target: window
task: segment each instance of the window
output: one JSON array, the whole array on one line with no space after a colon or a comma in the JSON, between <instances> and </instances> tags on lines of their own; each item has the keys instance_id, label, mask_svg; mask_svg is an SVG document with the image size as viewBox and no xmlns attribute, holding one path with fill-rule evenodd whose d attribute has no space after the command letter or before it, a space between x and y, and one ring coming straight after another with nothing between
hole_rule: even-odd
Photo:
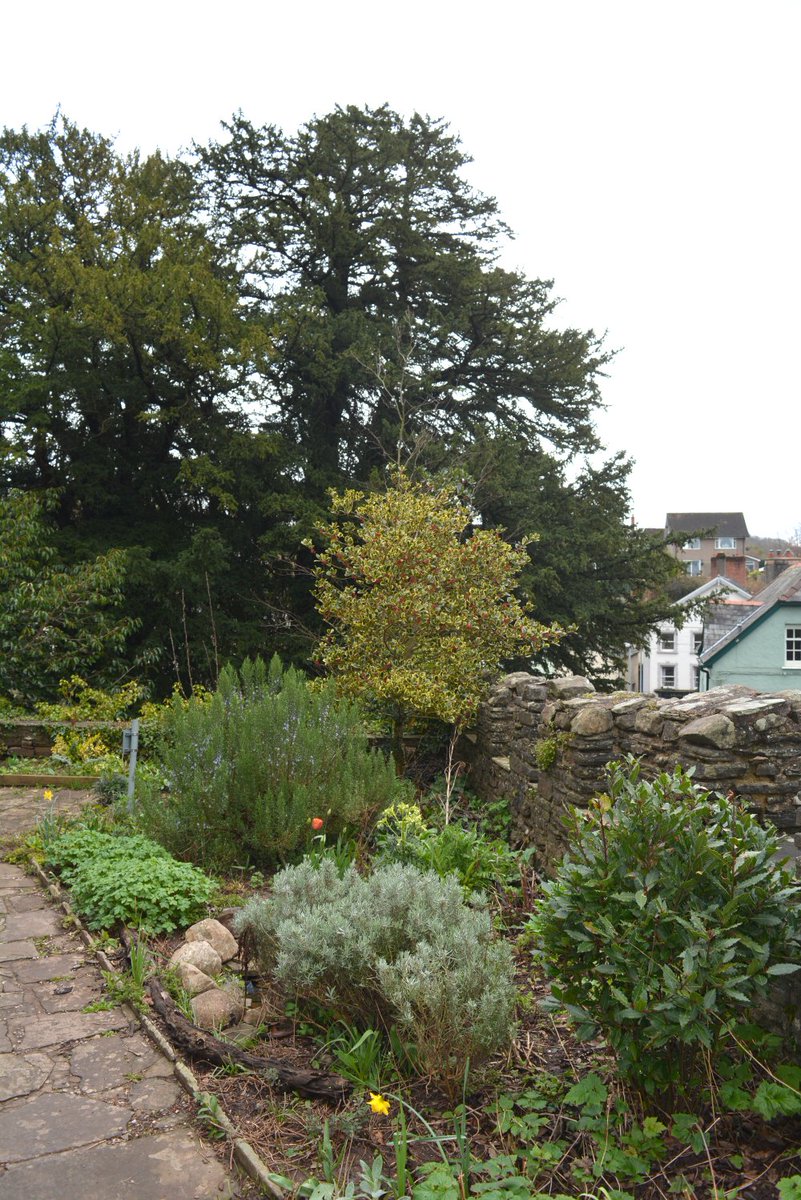
<instances>
[{"instance_id":1,"label":"window","mask_svg":"<svg viewBox=\"0 0 801 1200\"><path fill-rule=\"evenodd\" d=\"M702 574L703 566L703 560L689 560L685 563L686 573L691 576L699 576Z\"/></svg>"},{"instance_id":2,"label":"window","mask_svg":"<svg viewBox=\"0 0 801 1200\"><path fill-rule=\"evenodd\" d=\"M692 635L693 641L693 653L698 654L701 652L703 643L703 630L698 631L693 631Z\"/></svg>"},{"instance_id":3,"label":"window","mask_svg":"<svg viewBox=\"0 0 801 1200\"><path fill-rule=\"evenodd\" d=\"M801 667L801 626L786 626L785 633L785 666L792 667Z\"/></svg>"},{"instance_id":4,"label":"window","mask_svg":"<svg viewBox=\"0 0 801 1200\"><path fill-rule=\"evenodd\" d=\"M733 537L717 537L715 543L716 549L731 550L736 549L736 539Z\"/></svg>"},{"instance_id":5,"label":"window","mask_svg":"<svg viewBox=\"0 0 801 1200\"><path fill-rule=\"evenodd\" d=\"M662 651L671 652L675 652L675 631L670 630L666 631L660 631L658 638L659 649Z\"/></svg>"},{"instance_id":6,"label":"window","mask_svg":"<svg viewBox=\"0 0 801 1200\"><path fill-rule=\"evenodd\" d=\"M687 539L684 543L684 549L695 550L699 550L701 547L701 541L700 537L694 537Z\"/></svg>"},{"instance_id":7,"label":"window","mask_svg":"<svg viewBox=\"0 0 801 1200\"><path fill-rule=\"evenodd\" d=\"M676 667L672 665L662 665L660 669L660 682L662 688L675 688Z\"/></svg>"},{"instance_id":8,"label":"window","mask_svg":"<svg viewBox=\"0 0 801 1200\"><path fill-rule=\"evenodd\" d=\"M700 691L701 675L701 668L697 665L693 670L693 687L695 691Z\"/></svg>"}]
</instances>

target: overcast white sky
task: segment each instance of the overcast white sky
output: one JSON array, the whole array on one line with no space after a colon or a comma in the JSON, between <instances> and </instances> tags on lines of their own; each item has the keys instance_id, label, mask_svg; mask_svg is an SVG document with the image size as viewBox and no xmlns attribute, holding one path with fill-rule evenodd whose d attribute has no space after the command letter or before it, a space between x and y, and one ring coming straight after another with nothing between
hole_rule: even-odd
<instances>
[{"instance_id":1,"label":"overcast white sky","mask_svg":"<svg viewBox=\"0 0 801 1200\"><path fill-rule=\"evenodd\" d=\"M607 407L598 424L609 450L626 450L637 463L632 475L633 514L641 525L662 525L666 511L743 510L752 534L787 536L801 524L801 468L792 448L801 408L798 361L801 265L801 71L801 0L496 0L491 4L430 0L392 4L363 0L219 3L140 0L134 5L33 0L3 11L3 68L0 77L0 125L45 125L59 104L70 119L118 139L119 148L166 151L217 136L220 123L240 107L254 123L274 123L288 130L338 104L388 104L407 115L416 110L448 119L473 159L472 182L495 197L516 235L504 263L555 282L559 323L607 332L608 346L620 349L603 390Z\"/></svg>"}]
</instances>

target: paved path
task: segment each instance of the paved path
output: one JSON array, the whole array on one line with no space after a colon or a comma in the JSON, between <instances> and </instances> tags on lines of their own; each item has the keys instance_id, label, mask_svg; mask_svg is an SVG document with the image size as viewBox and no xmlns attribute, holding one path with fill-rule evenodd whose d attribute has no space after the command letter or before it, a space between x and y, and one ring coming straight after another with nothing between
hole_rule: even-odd
<instances>
[{"instance_id":1,"label":"paved path","mask_svg":"<svg viewBox=\"0 0 801 1200\"><path fill-rule=\"evenodd\" d=\"M185 1095L174 1078L171 1066L123 1009L87 1012L85 1007L103 996L102 975L77 934L62 927L61 914L35 879L16 866L0 862L0 1200L221 1200L240 1195L236 1181L200 1141L192 1124ZM0 791L0 839L32 826L37 810L48 809L40 794ZM78 805L82 798L74 792L57 798L63 807Z\"/></svg>"}]
</instances>

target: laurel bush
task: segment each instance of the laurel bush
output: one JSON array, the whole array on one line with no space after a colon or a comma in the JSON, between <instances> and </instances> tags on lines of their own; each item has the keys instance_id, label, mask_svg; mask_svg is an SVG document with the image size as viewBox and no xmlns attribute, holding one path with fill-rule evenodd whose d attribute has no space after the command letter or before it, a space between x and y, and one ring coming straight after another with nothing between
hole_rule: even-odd
<instances>
[{"instance_id":1,"label":"laurel bush","mask_svg":"<svg viewBox=\"0 0 801 1200\"><path fill-rule=\"evenodd\" d=\"M569 820L571 847L552 881L546 883L529 927L539 958L551 978L553 995L566 1007L582 1037L603 1034L616 1053L622 1074L649 1095L699 1094L708 1083L708 1064L773 978L799 970L801 925L800 888L786 864L778 859L776 829L763 827L735 801L703 790L679 767L650 781L641 778L638 762L631 758L611 765L608 792L596 799L587 811L574 810Z\"/></svg>"}]
</instances>

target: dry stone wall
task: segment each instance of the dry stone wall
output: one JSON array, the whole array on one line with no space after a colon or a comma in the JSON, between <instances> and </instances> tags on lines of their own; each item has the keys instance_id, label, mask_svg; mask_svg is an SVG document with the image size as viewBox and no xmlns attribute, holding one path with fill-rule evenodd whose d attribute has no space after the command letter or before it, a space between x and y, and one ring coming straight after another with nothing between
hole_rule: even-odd
<instances>
[{"instance_id":1,"label":"dry stone wall","mask_svg":"<svg viewBox=\"0 0 801 1200\"><path fill-rule=\"evenodd\" d=\"M770 819L783 835L783 851L801 863L801 691L764 694L740 685L723 687L673 700L632 693L596 694L588 680L578 677L552 680L517 672L496 684L480 711L476 726L463 742L463 754L470 766L472 787L484 800L510 800L515 845L536 847L538 870L549 874L567 847L562 817L568 805L583 807L605 787L605 763L632 754L640 758L643 774L651 776L679 765L695 768L695 779L711 790L735 793L760 819ZM801 982L795 974L775 983L760 1009L757 1018L801 1051Z\"/></svg>"},{"instance_id":2,"label":"dry stone wall","mask_svg":"<svg viewBox=\"0 0 801 1200\"><path fill-rule=\"evenodd\" d=\"M632 754L641 759L644 772L651 775L678 765L695 768L695 779L712 790L735 793L761 818L767 818L781 830L787 851L801 857L801 691L763 694L740 685L727 686L673 700L626 692L609 695L595 693L589 681L580 677L550 680L520 672L505 677L493 688L464 744L474 790L486 800L509 799L512 809L514 842L537 849L540 868L547 872L566 849L562 815L568 805L583 806L604 787L606 762Z\"/></svg>"}]
</instances>

